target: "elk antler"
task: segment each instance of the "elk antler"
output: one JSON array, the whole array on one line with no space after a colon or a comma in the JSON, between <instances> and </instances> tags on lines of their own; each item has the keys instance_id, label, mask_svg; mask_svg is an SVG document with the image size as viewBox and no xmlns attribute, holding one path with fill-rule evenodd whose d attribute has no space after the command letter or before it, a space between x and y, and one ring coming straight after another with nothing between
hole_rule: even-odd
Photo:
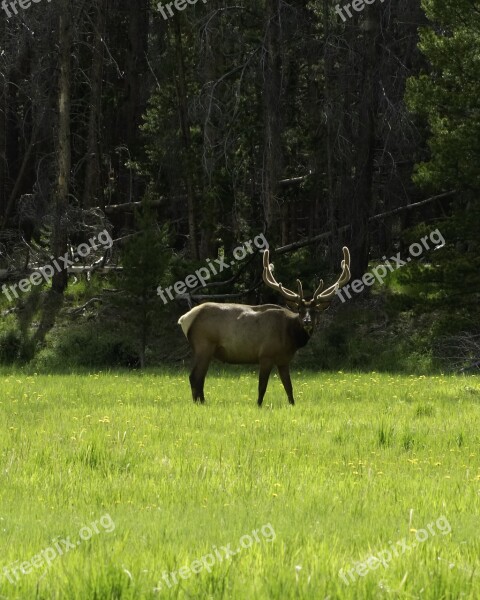
<instances>
[{"instance_id":1,"label":"elk antler","mask_svg":"<svg viewBox=\"0 0 480 600\"><path fill-rule=\"evenodd\" d=\"M283 297L290 301L300 304L303 298L303 291L300 280L297 281L299 289L299 295L283 287L282 284L277 282L274 277L272 271L272 265L269 264L269 251L267 248L263 254L263 279L266 285L279 291Z\"/></svg>"},{"instance_id":2,"label":"elk antler","mask_svg":"<svg viewBox=\"0 0 480 600\"><path fill-rule=\"evenodd\" d=\"M324 303L331 300L338 290L350 280L350 254L347 247L343 247L343 259L341 263L342 268L342 272L337 282L322 292L324 282L321 280L312 298L313 305ZM269 265L269 250L265 250L263 256L263 279L266 285L280 292L284 298L299 305L304 301L303 287L301 281L297 279L298 294L284 287L276 281L273 275L272 270L273 265Z\"/></svg>"},{"instance_id":3,"label":"elk antler","mask_svg":"<svg viewBox=\"0 0 480 600\"><path fill-rule=\"evenodd\" d=\"M314 304L322 303L331 299L341 287L342 287L349 281L351 276L350 271L350 255L348 247L343 247L343 255L344 257L341 263L342 272L338 280L331 286L322 292L321 291L323 287L323 279L314 294L313 299Z\"/></svg>"}]
</instances>

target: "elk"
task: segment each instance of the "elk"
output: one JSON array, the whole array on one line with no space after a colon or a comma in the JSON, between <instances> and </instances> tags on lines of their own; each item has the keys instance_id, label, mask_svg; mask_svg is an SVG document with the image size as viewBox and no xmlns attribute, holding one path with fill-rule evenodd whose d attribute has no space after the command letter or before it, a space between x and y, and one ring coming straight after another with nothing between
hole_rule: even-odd
<instances>
[{"instance_id":1,"label":"elk","mask_svg":"<svg viewBox=\"0 0 480 600\"><path fill-rule=\"evenodd\" d=\"M272 368L276 365L290 405L295 404L289 369L289 365L296 351L306 345L314 330L318 315L329 307L337 291L350 280L350 254L347 247L343 247L342 273L334 284L323 291L323 279L309 301L304 298L302 283L297 279L298 293L289 290L276 281L272 273L273 265L269 265L269 251L265 250L263 256L263 281L269 287L277 291L286 299L288 308L272 304L254 306L230 303L223 304L208 302L195 307L177 320L193 351L193 367L189 378L194 402L204 403L204 383L210 362L214 358L229 364L259 364L258 406L261 407Z\"/></svg>"}]
</instances>

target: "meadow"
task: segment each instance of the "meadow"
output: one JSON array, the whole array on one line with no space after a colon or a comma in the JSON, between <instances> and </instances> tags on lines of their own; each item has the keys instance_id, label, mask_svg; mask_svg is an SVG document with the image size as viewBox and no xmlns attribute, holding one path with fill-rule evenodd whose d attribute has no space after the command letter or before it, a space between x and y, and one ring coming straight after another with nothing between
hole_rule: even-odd
<instances>
[{"instance_id":1,"label":"meadow","mask_svg":"<svg viewBox=\"0 0 480 600\"><path fill-rule=\"evenodd\" d=\"M211 370L206 380L206 406L191 402L186 369L157 372L120 372L62 375L42 375L3 371L0 375L0 599L112 599L117 598L308 599L419 598L432 600L480 597L480 385L476 377L292 372L297 406L289 407L278 377L272 377L262 410L256 407L257 376L252 369ZM227 557L225 547L236 553Z\"/></svg>"}]
</instances>

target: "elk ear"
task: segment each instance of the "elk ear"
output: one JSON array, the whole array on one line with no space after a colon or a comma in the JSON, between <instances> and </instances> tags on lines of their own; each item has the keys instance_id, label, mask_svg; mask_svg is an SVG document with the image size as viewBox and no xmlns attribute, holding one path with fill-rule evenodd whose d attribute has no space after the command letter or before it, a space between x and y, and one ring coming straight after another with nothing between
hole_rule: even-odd
<instances>
[{"instance_id":1,"label":"elk ear","mask_svg":"<svg viewBox=\"0 0 480 600\"><path fill-rule=\"evenodd\" d=\"M299 307L297 303L287 301L286 304L289 309L294 312L299 312Z\"/></svg>"},{"instance_id":2,"label":"elk ear","mask_svg":"<svg viewBox=\"0 0 480 600\"><path fill-rule=\"evenodd\" d=\"M315 307L315 310L318 312L322 312L326 310L330 307L331 303L332 302L326 302L322 303L318 303Z\"/></svg>"}]
</instances>

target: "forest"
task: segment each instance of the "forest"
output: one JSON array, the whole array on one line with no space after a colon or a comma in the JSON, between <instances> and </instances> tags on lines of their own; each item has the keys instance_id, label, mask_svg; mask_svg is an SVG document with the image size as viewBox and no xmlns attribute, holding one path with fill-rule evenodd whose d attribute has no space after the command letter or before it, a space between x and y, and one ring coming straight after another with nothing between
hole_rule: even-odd
<instances>
[{"instance_id":1,"label":"forest","mask_svg":"<svg viewBox=\"0 0 480 600\"><path fill-rule=\"evenodd\" d=\"M395 0L343 3L332 0L254 0L232 4L223 0L163 2L107 0L6 2L1 5L0 38L0 363L28 366L34 370L123 367L132 368L184 363L189 349L176 322L181 314L205 300L251 304L283 301L262 282L262 252L268 245L278 281L291 288L298 277L312 294L320 279L335 281L345 245L351 253L351 287L336 298L300 362L311 369L350 369L410 372L453 371L474 372L480 365L479 293L480 151L480 4L474 0Z\"/></svg>"}]
</instances>

